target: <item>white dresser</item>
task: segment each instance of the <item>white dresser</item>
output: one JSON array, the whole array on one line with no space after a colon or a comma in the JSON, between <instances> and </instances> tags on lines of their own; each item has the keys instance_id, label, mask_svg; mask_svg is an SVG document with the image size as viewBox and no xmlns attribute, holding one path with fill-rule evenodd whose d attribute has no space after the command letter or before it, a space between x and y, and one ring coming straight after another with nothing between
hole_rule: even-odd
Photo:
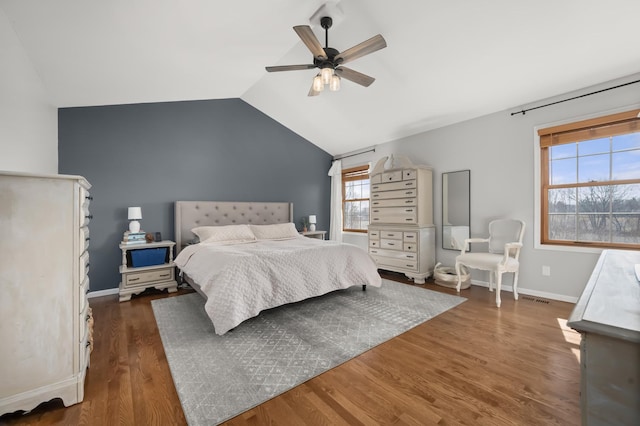
<instances>
[{"instance_id":1,"label":"white dresser","mask_svg":"<svg viewBox=\"0 0 640 426\"><path fill-rule=\"evenodd\" d=\"M433 272L435 264L435 228L433 224L432 187L432 170L428 167L414 165L407 157L385 157L378 162L370 174L371 189L370 222L368 229L369 252L376 262L379 268L403 273L421 285Z\"/></svg>"},{"instance_id":2,"label":"white dresser","mask_svg":"<svg viewBox=\"0 0 640 426\"><path fill-rule=\"evenodd\" d=\"M84 382L91 349L93 321L86 294L89 288L89 222L90 184L81 176L47 175L36 175L0 172L0 287L2 291L0 298L0 414L22 410L31 410L41 403L59 397L66 406L82 401L84 394Z\"/></svg>"}]
</instances>

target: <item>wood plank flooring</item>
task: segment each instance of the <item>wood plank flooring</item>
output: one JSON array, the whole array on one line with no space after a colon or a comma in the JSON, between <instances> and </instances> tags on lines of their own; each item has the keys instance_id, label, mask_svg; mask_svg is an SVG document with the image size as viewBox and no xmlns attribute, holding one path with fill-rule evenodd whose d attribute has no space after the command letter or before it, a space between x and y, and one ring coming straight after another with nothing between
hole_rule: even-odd
<instances>
[{"instance_id":1,"label":"wood plank flooring","mask_svg":"<svg viewBox=\"0 0 640 426\"><path fill-rule=\"evenodd\" d=\"M572 304L524 296L515 302L511 293L503 293L501 309L495 307L495 295L484 288L472 286L461 292L466 302L371 350L275 398L228 421L227 425L561 425L580 425L579 398L579 334L565 326L566 319L573 308ZM154 290L134 298L130 302L118 303L116 295L91 299L95 321L94 349L86 379L85 400L66 409L58 399L44 404L27 414L14 413L0 417L0 425L182 425L186 423L165 356L150 303L154 298L171 297L190 291L185 289L171 296ZM456 291L428 283L422 287L451 294ZM388 273L384 277L406 283L400 275Z\"/></svg>"}]
</instances>

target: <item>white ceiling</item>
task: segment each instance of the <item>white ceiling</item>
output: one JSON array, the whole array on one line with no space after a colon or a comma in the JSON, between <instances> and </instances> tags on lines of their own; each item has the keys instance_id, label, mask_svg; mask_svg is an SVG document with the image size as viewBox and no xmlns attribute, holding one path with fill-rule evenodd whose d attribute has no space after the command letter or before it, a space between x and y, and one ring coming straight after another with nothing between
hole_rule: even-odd
<instances>
[{"instance_id":1,"label":"white ceiling","mask_svg":"<svg viewBox=\"0 0 640 426\"><path fill-rule=\"evenodd\" d=\"M342 51L379 33L384 36L389 47L349 63L349 67L377 79L368 89L343 79L341 92L324 92L318 97L306 97L315 70L267 73L264 66L311 63L313 57L291 28L305 23L327 0L107 0L0 0L0 4L56 106L63 107L207 99L240 98L331 154L341 154L504 109L640 72L640 0L498 0L484 1L462 0L343 0L337 4L344 16L329 32L329 45ZM314 31L324 46L324 31L314 22Z\"/></svg>"}]
</instances>

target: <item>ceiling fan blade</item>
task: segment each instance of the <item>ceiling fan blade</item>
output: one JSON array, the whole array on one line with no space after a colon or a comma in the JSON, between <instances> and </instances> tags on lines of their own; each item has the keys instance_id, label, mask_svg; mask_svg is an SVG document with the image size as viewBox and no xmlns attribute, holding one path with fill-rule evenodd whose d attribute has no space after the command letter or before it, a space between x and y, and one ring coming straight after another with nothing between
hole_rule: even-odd
<instances>
[{"instance_id":1,"label":"ceiling fan blade","mask_svg":"<svg viewBox=\"0 0 640 426\"><path fill-rule=\"evenodd\" d=\"M293 28L303 42L312 53L315 58L322 60L326 60L327 56L325 51L321 44L309 26L304 25L300 26L294 26Z\"/></svg>"},{"instance_id":2,"label":"ceiling fan blade","mask_svg":"<svg viewBox=\"0 0 640 426\"><path fill-rule=\"evenodd\" d=\"M375 80L375 78L366 75L346 67L339 67L334 70L339 76L346 79L363 86L366 87L370 86Z\"/></svg>"},{"instance_id":3,"label":"ceiling fan blade","mask_svg":"<svg viewBox=\"0 0 640 426\"><path fill-rule=\"evenodd\" d=\"M302 65L296 65L274 66L269 66L265 67L266 71L271 72L287 71L312 69L316 67L315 65L311 64L306 64Z\"/></svg>"},{"instance_id":4,"label":"ceiling fan blade","mask_svg":"<svg viewBox=\"0 0 640 426\"><path fill-rule=\"evenodd\" d=\"M358 58L384 48L387 46L385 39L379 34L371 38L338 54L335 58L335 64L344 64Z\"/></svg>"},{"instance_id":5,"label":"ceiling fan blade","mask_svg":"<svg viewBox=\"0 0 640 426\"><path fill-rule=\"evenodd\" d=\"M313 83L312 81L312 84L308 93L308 96L317 96L321 93L318 91L314 90Z\"/></svg>"}]
</instances>

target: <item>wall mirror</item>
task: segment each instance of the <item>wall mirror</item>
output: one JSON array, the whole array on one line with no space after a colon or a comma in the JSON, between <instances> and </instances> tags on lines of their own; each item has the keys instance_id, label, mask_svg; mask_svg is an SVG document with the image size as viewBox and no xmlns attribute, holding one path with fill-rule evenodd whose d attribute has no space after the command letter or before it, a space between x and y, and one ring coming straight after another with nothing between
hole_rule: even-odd
<instances>
[{"instance_id":1,"label":"wall mirror","mask_svg":"<svg viewBox=\"0 0 640 426\"><path fill-rule=\"evenodd\" d=\"M442 184L442 249L461 250L465 239L470 238L470 170L456 171L443 173Z\"/></svg>"}]
</instances>

